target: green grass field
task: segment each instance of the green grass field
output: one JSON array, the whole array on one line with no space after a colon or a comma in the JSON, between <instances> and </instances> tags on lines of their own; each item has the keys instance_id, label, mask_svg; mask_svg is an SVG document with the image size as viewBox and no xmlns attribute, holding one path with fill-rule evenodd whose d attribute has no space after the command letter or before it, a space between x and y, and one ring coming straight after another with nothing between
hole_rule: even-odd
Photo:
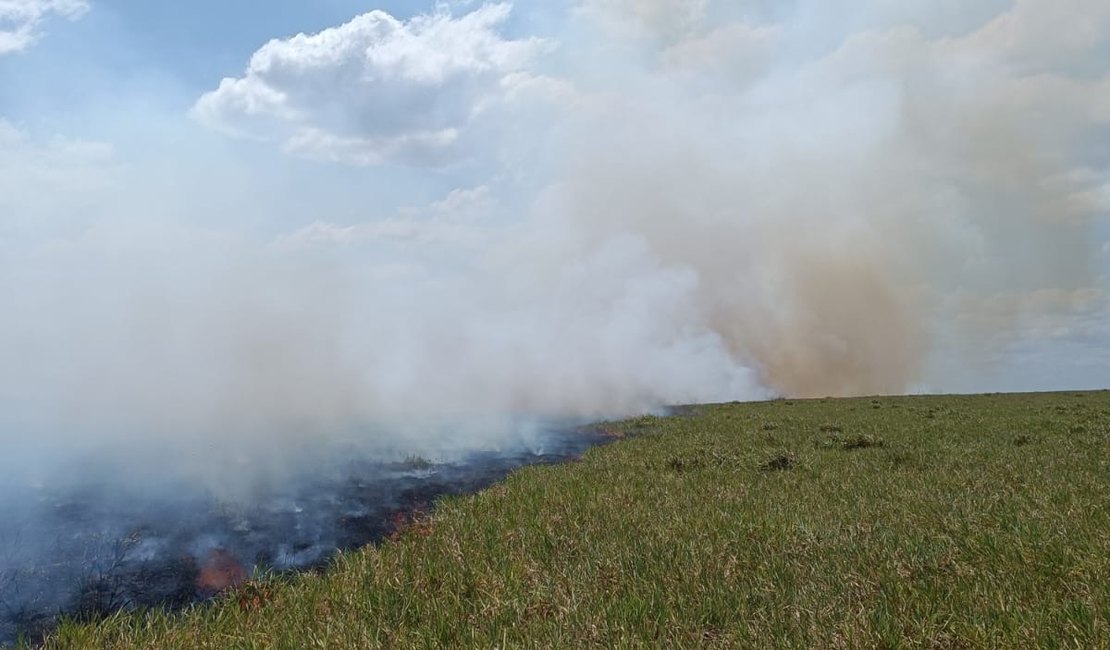
<instances>
[{"instance_id":1,"label":"green grass field","mask_svg":"<svg viewBox=\"0 0 1110 650\"><path fill-rule=\"evenodd\" d=\"M218 602L180 614L123 614L94 625L65 624L48 642L48 647L244 648L497 647L1110 648L1110 392L1063 394L793 401L696 407L678 418L647 417L609 425L625 439L590 451L576 464L523 469L490 491L440 502L436 510L384 544L339 556L325 574L258 581Z\"/></svg>"}]
</instances>

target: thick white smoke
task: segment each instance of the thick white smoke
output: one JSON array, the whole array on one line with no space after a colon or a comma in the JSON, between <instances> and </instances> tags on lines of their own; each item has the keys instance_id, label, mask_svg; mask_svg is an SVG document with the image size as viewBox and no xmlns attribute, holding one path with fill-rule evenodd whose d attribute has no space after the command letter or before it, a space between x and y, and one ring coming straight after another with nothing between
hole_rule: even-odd
<instances>
[{"instance_id":1,"label":"thick white smoke","mask_svg":"<svg viewBox=\"0 0 1110 650\"><path fill-rule=\"evenodd\" d=\"M192 115L202 123L280 143L288 154L357 165L428 165L430 176L485 168L489 175L430 206L383 219L343 220L327 214L305 215L304 227L261 240L206 214L207 229L191 227L188 206L144 202L142 217L111 215L67 229L64 239L32 248L5 247L0 289L7 314L0 324L0 436L21 467L51 467L59 452L171 450L185 471L217 484L243 467L280 470L323 439L400 455L511 443L521 418L533 416L603 417L696 401L902 392L939 378L926 374L937 334L981 348L980 297L1047 290L1104 293L1095 277L1091 224L1107 211L1110 115L1110 10L1104 2L869 3L583 0L549 33L509 39L505 3L452 14L444 7L405 23L379 11L325 33L271 42L254 56L242 78L226 80L198 101ZM128 193L139 171L124 169L97 191ZM10 209L38 210L39 199L15 198ZM992 329L1012 323L993 310Z\"/></svg>"}]
</instances>

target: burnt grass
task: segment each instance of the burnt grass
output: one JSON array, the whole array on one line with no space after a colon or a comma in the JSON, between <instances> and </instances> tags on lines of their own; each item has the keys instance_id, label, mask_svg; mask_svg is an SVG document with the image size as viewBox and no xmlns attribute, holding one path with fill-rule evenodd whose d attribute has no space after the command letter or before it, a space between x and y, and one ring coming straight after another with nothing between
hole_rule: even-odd
<instances>
[{"instance_id":1,"label":"burnt grass","mask_svg":"<svg viewBox=\"0 0 1110 650\"><path fill-rule=\"evenodd\" d=\"M473 453L445 463L414 456L399 462L376 462L357 458L331 468L332 477L302 481L269 492L248 504L225 503L181 485L181 497L145 497L111 485L90 484L63 490L37 489L26 497L37 504L33 517L9 513L0 532L0 647L20 639L39 642L64 617L88 625L122 612L142 610L178 611L242 586L252 574L286 579L299 572L322 572L334 554L384 540L424 515L440 497L476 492L495 484L520 466L565 462L576 458L587 448L613 440L592 426L551 431L541 450L516 449Z\"/></svg>"},{"instance_id":2,"label":"burnt grass","mask_svg":"<svg viewBox=\"0 0 1110 650\"><path fill-rule=\"evenodd\" d=\"M646 417L598 427L617 442L587 451L577 463L522 468L480 493L443 496L426 512L405 518L383 542L334 556L324 571L257 578L209 603L178 613L156 610L118 615L92 623L66 622L45 641L49 648L538 647L1105 648L1110 639L1110 392L807 400L689 407L673 418Z\"/></svg>"}]
</instances>

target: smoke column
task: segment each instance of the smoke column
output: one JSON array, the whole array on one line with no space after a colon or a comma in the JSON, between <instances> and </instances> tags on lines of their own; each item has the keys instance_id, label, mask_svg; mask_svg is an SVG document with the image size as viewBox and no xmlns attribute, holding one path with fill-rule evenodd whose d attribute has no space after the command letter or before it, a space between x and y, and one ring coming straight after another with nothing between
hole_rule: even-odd
<instances>
[{"instance_id":1,"label":"smoke column","mask_svg":"<svg viewBox=\"0 0 1110 650\"><path fill-rule=\"evenodd\" d=\"M939 340L974 351L1018 316L984 308L982 297L1048 291L1102 303L1091 230L1105 210L1110 85L1106 68L1110 10L1104 2L1053 3L1046 0L958 3L733 3L681 0L582 0L539 36L508 36L510 18L541 11L531 5L440 6L406 21L378 11L321 34L278 39L262 47L243 72L199 98L191 113L197 123L283 145L283 154L358 165L429 165L429 174L448 174L478 159L497 171L412 214L344 221L325 214L305 215L302 227L263 237L230 214L197 214L184 191L165 199L143 189L140 170L105 166L106 215L45 244L1 249L0 421L5 471L36 482L92 456L154 458L217 492L242 493L242 477L282 475L322 442L352 444L390 458L521 443L520 421L534 416L605 417L635 414L673 403L902 392L945 381L927 373ZM431 37L471 58L416 60ZM349 80L372 78L366 71L390 70L362 97ZM412 108L404 118L385 119L390 104ZM38 203L8 199L32 217Z\"/></svg>"},{"instance_id":2,"label":"smoke column","mask_svg":"<svg viewBox=\"0 0 1110 650\"><path fill-rule=\"evenodd\" d=\"M0 117L0 512L0 641L49 626L56 613L190 602L259 568L301 568L388 531L389 514L446 491L478 488L524 462L563 459L598 441L573 425L695 402L896 393L967 386L977 374L1065 343L1090 370L1081 381L1108 384L1110 223L1110 4L1104 0L785 1L661 0L517 3L443 2L407 18L373 10L318 33L276 37L169 117L142 112L175 85L100 110L116 116L119 144L33 135ZM99 4L77 0L64 8L28 1L0 8L0 51L50 45L41 28L52 12L77 21ZM1019 381L1026 388L1071 388L1076 376L1063 372Z\"/></svg>"}]
</instances>

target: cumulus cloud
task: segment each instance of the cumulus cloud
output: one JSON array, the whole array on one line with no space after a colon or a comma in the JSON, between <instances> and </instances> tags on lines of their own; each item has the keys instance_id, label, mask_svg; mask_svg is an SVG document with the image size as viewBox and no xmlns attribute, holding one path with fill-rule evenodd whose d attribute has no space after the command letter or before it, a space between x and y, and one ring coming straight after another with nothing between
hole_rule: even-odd
<instances>
[{"instance_id":1,"label":"cumulus cloud","mask_svg":"<svg viewBox=\"0 0 1110 650\"><path fill-rule=\"evenodd\" d=\"M345 24L315 34L270 41L253 55L243 77L224 79L217 89L200 97L192 113L202 123L236 134L283 142L286 150L312 158L363 165L391 161L422 165L442 164L457 154L453 146L483 104L505 92L501 82L520 71L551 44L539 38L505 39L499 32L511 9L509 3L487 4L456 18L444 7L404 22L380 10L363 14Z\"/></svg>"},{"instance_id":2,"label":"cumulus cloud","mask_svg":"<svg viewBox=\"0 0 1110 650\"><path fill-rule=\"evenodd\" d=\"M78 18L90 9L87 0L0 0L0 55L22 51L35 42L40 35L41 24L49 15L56 15L73 20Z\"/></svg>"},{"instance_id":3,"label":"cumulus cloud","mask_svg":"<svg viewBox=\"0 0 1110 650\"><path fill-rule=\"evenodd\" d=\"M547 40L506 38L508 5L485 5L458 17L445 9L404 21L376 11L324 32L271 42L256 53L243 77L226 80L196 103L193 115L214 127L275 143L296 155L343 163L440 165L465 151L483 151L482 163L434 171L400 167L419 198L379 202L358 170L343 170L351 194L314 202L294 183L273 192L296 199L280 225L248 197L210 218L214 228L255 235L212 242L176 231L102 230L36 259L1 256L0 293L16 315L0 320L0 351L21 363L0 369L0 399L13 394L0 416L26 413L63 432L94 422L108 439L172 429L183 447L262 446L278 455L315 436L346 435L368 421L530 412L583 416L626 414L674 402L895 392L922 385L957 387L977 356L1003 355L1032 341L1073 341L1079 350L1105 342L1106 282L1095 277L1104 236L1091 230L1108 213L1110 73L1098 30L1059 50L1023 24L1056 16L1051 2L745 2L656 0L598 2L574 3L558 51L546 60ZM64 141L34 145L10 126L0 132L0 164L24 180L35 161L97 149ZM421 435L380 438L365 438L420 452ZM33 184L9 180L25 214ZM190 195L174 208L183 215L205 204ZM44 186L38 201L56 201L59 193ZM1100 6L1091 6L1087 18L1104 21ZM511 139L516 150L488 154Z\"/></svg>"}]
</instances>

